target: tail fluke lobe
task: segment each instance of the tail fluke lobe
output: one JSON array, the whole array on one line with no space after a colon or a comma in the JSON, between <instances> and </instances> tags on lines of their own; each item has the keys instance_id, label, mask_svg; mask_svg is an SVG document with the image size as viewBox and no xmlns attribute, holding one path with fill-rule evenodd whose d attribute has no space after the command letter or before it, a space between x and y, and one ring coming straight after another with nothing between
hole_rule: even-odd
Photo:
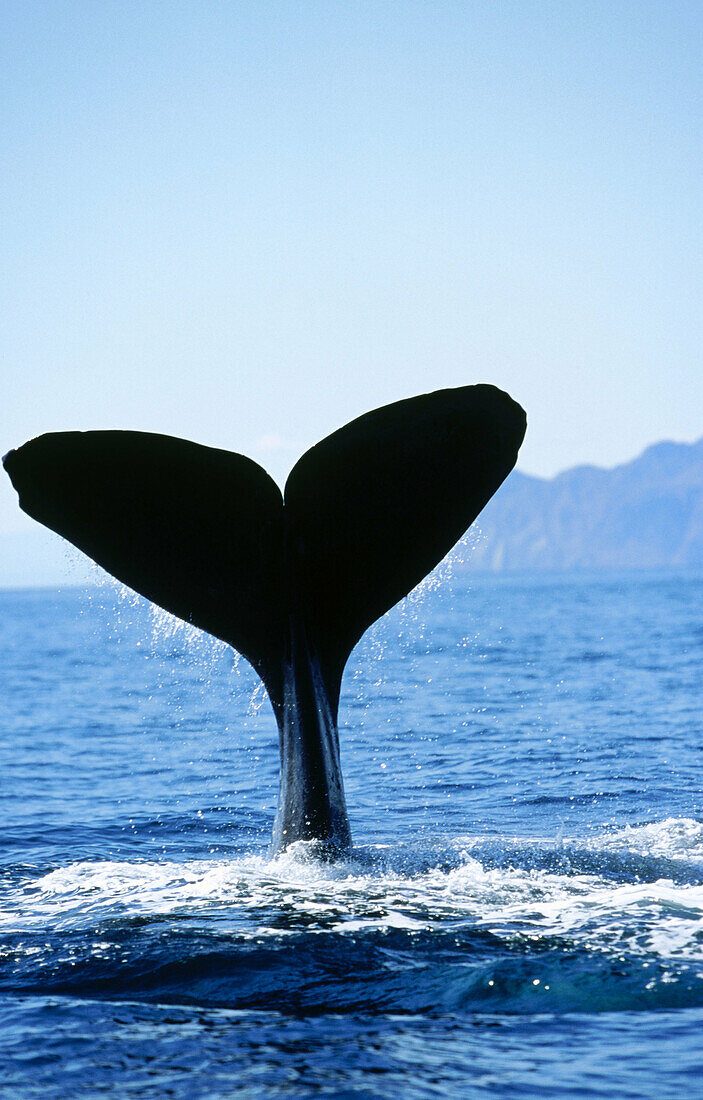
<instances>
[{"instance_id":1,"label":"tail fluke lobe","mask_svg":"<svg viewBox=\"0 0 703 1100\"><path fill-rule=\"evenodd\" d=\"M344 665L351 650L366 629L416 585L440 561L472 523L515 464L527 425L524 410L503 392L487 384L439 391L398 402L367 413L338 430L303 455L289 476L285 492L285 510L292 572L309 640L318 653L331 692L338 692Z\"/></svg>"},{"instance_id":2,"label":"tail fluke lobe","mask_svg":"<svg viewBox=\"0 0 703 1100\"><path fill-rule=\"evenodd\" d=\"M137 432L101 431L46 434L5 455L4 465L18 493L23 510L76 545L112 575L168 611L233 645L250 660L264 681L275 703L281 701L281 661L287 605L282 563L283 508L280 490L260 466L243 456L160 435Z\"/></svg>"}]
</instances>

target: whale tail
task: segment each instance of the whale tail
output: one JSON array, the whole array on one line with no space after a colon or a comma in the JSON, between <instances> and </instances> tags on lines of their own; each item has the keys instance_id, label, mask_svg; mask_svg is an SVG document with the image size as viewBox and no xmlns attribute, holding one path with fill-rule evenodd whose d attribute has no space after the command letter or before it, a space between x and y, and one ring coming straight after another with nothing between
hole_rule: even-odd
<instances>
[{"instance_id":1,"label":"whale tail","mask_svg":"<svg viewBox=\"0 0 703 1100\"><path fill-rule=\"evenodd\" d=\"M291 613L299 614L318 655L332 696L337 695L346 658L366 629L417 584L447 554L513 468L526 426L525 412L503 392L486 384L425 394L376 409L343 426L304 454L290 473L283 498L276 484L260 466L242 455L162 435L125 431L46 433L7 454L2 460L26 513L70 541L120 581L173 614L231 644L249 660L265 682L274 703L280 699L280 664Z\"/></svg>"},{"instance_id":2,"label":"whale tail","mask_svg":"<svg viewBox=\"0 0 703 1100\"><path fill-rule=\"evenodd\" d=\"M288 476L284 497L267 473L247 457L166 436L126 431L46 433L9 453L3 461L25 512L70 541L119 580L173 614L229 643L248 659L264 681L281 729L291 708L301 707L335 730L342 671L351 650L367 628L417 584L450 550L513 468L526 426L525 413L508 395L489 385L440 390L370 411L331 434L303 455ZM314 670L307 695L300 686L301 661ZM333 750L323 788L338 769Z\"/></svg>"}]
</instances>

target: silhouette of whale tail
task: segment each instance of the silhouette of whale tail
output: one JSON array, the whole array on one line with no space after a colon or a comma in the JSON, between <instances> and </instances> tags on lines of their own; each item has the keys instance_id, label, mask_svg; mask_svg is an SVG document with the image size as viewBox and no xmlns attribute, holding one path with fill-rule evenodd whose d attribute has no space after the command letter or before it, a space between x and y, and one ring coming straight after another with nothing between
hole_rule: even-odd
<instances>
[{"instance_id":1,"label":"silhouette of whale tail","mask_svg":"<svg viewBox=\"0 0 703 1100\"><path fill-rule=\"evenodd\" d=\"M72 542L116 578L171 613L229 643L250 661L266 685L281 734L281 796L273 843L280 848L296 839L317 838L337 849L348 845L349 831L341 779L336 721L342 674L348 655L367 627L412 589L450 550L513 468L526 426L525 412L505 393L489 385L478 385L429 393L376 409L340 428L304 454L288 476L284 497L266 471L245 456L162 435L125 431L65 432L38 436L2 459L26 513Z\"/></svg>"}]
</instances>

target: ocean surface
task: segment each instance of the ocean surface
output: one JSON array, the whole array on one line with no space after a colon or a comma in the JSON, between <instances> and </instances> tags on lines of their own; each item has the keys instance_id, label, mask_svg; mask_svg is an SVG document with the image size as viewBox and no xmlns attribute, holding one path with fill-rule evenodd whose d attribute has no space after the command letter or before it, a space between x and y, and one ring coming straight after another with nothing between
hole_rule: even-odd
<instances>
[{"instance_id":1,"label":"ocean surface","mask_svg":"<svg viewBox=\"0 0 703 1100\"><path fill-rule=\"evenodd\" d=\"M267 850L277 797L278 748L273 714L252 669L225 646L185 627L109 582L88 589L0 591L0 1097L405 1097L703 1097L703 578L685 574L481 578L445 568L370 631L349 659L340 709L342 756L355 847L347 860L325 864L304 844L273 860Z\"/></svg>"}]
</instances>

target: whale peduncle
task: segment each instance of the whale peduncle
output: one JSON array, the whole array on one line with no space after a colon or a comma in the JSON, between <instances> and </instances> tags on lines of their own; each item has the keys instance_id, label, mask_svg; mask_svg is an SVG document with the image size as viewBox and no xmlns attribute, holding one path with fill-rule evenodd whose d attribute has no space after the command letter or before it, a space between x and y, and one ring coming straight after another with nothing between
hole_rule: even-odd
<instances>
[{"instance_id":1,"label":"whale peduncle","mask_svg":"<svg viewBox=\"0 0 703 1100\"><path fill-rule=\"evenodd\" d=\"M351 834L345 799L340 759L336 700L330 698L318 657L309 647L303 622L297 617L291 621L289 641L283 664L282 702L275 710L279 730L280 766L279 802L273 831L272 852L278 852L297 840L317 840L324 852L335 855L348 851L351 843Z\"/></svg>"}]
</instances>

